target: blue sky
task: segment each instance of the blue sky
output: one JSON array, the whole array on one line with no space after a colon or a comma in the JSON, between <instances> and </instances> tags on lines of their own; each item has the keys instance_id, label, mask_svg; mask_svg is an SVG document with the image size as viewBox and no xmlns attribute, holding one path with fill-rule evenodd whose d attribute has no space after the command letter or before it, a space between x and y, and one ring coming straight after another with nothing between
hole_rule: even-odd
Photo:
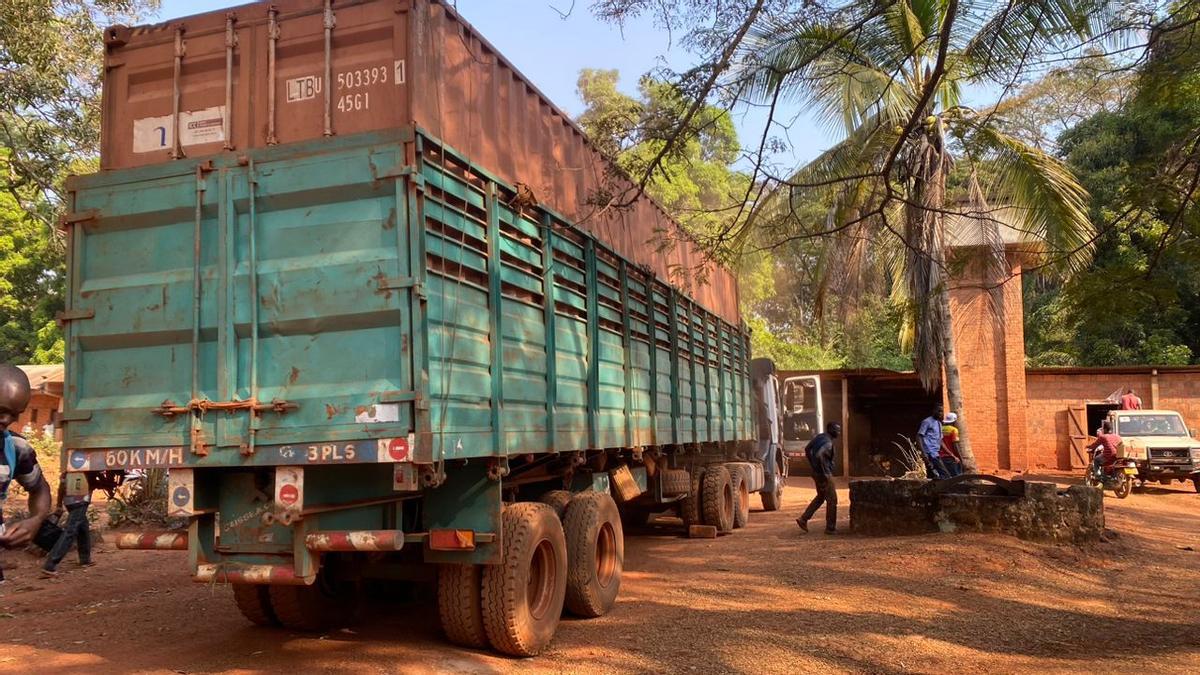
<instances>
[{"instance_id":1,"label":"blue sky","mask_svg":"<svg viewBox=\"0 0 1200 675\"><path fill-rule=\"evenodd\" d=\"M692 64L693 56L670 42L668 34L654 26L651 20L640 20L625 26L623 31L612 25L595 20L589 10L590 0L574 0L574 8L565 20L554 7L564 12L571 8L572 0L457 0L458 11L561 108L573 116L583 111L575 89L578 72L583 68L618 69L621 74L621 89L634 95L640 74L665 64L680 69ZM811 158L833 142L831 137L809 119L803 117L788 133L796 165ZM239 4L236 0L227 3L196 0L164 0L156 20L165 20ZM743 145L755 145L762 132L763 116L754 114L734 113Z\"/></svg>"}]
</instances>

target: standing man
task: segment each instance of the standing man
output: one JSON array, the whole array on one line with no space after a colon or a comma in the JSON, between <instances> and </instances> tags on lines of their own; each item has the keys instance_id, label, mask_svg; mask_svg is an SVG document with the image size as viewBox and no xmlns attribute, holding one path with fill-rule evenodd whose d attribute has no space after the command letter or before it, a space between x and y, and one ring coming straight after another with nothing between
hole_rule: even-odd
<instances>
[{"instance_id":1,"label":"standing man","mask_svg":"<svg viewBox=\"0 0 1200 675\"><path fill-rule=\"evenodd\" d=\"M57 568L72 546L77 546L80 567L92 567L90 531L87 514L90 503L92 489L88 479L76 473L74 480L81 481L76 490L71 490L76 494L68 494L68 474L64 472L60 481L58 501L60 507L65 506L68 516L61 533L51 549L43 566L42 575L48 578L57 577Z\"/></svg>"},{"instance_id":2,"label":"standing man","mask_svg":"<svg viewBox=\"0 0 1200 675\"><path fill-rule=\"evenodd\" d=\"M943 409L940 404L934 408L933 413L922 421L918 431L918 440L926 463L930 478L935 479L941 479L950 478L949 473L941 461L940 455L943 439L943 431L942 427Z\"/></svg>"},{"instance_id":3,"label":"standing man","mask_svg":"<svg viewBox=\"0 0 1200 675\"><path fill-rule=\"evenodd\" d=\"M954 477L962 474L963 470L961 458L958 452L959 432L955 425L958 419L957 414L949 411L946 415L942 428L942 443L939 453L940 458L950 477Z\"/></svg>"},{"instance_id":4,"label":"standing man","mask_svg":"<svg viewBox=\"0 0 1200 675\"><path fill-rule=\"evenodd\" d=\"M6 499L10 485L14 480L28 491L28 517L10 524L5 523L0 508L0 548L18 548L30 542L50 513L51 507L51 491L42 474L33 449L25 439L9 431L8 427L15 422L28 405L31 395L31 389L27 375L17 367L5 364L0 366L0 433L3 449L0 453L0 504ZM4 575L0 570L0 583Z\"/></svg>"},{"instance_id":5,"label":"standing man","mask_svg":"<svg viewBox=\"0 0 1200 675\"><path fill-rule=\"evenodd\" d=\"M806 446L805 453L813 472L813 477L817 493L804 512L796 521L801 530L808 533L808 522L823 503L826 508L826 521L825 534L830 535L836 534L837 506L837 490L833 475L834 440L841 436L841 424L834 422L827 425L825 433L818 434Z\"/></svg>"},{"instance_id":6,"label":"standing man","mask_svg":"<svg viewBox=\"0 0 1200 675\"><path fill-rule=\"evenodd\" d=\"M1127 388L1126 393L1120 397L1121 410L1142 410L1142 401L1136 394L1132 388Z\"/></svg>"}]
</instances>

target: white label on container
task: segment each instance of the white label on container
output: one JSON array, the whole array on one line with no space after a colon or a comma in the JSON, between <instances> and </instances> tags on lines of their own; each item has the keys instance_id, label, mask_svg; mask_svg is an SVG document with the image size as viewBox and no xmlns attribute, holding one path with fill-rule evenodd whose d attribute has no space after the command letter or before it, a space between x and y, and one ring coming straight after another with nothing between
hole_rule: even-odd
<instances>
[{"instance_id":1,"label":"white label on container","mask_svg":"<svg viewBox=\"0 0 1200 675\"><path fill-rule=\"evenodd\" d=\"M406 74L405 65L405 60L401 59L394 62L394 76L393 80L396 85L400 85L405 84L405 78Z\"/></svg>"},{"instance_id":2,"label":"white label on container","mask_svg":"<svg viewBox=\"0 0 1200 675\"><path fill-rule=\"evenodd\" d=\"M312 99L322 92L322 77L315 75L311 75L290 79L286 81L286 102L291 103Z\"/></svg>"},{"instance_id":3,"label":"white label on container","mask_svg":"<svg viewBox=\"0 0 1200 675\"><path fill-rule=\"evenodd\" d=\"M224 130L225 106L215 106L201 110L181 112L179 118L180 140L182 146L187 146L221 142L225 141ZM174 132L171 115L134 119L133 140L133 152L140 153L167 150L173 146Z\"/></svg>"},{"instance_id":4,"label":"white label on container","mask_svg":"<svg viewBox=\"0 0 1200 675\"><path fill-rule=\"evenodd\" d=\"M396 403L390 403L386 404L380 403L360 408L355 417L355 423L359 424L397 422L399 419L400 405Z\"/></svg>"}]
</instances>

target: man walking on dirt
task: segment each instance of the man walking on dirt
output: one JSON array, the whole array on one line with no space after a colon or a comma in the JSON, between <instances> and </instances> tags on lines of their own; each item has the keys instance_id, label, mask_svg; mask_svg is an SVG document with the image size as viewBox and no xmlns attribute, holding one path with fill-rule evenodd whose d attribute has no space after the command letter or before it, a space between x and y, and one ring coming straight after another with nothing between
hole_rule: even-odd
<instances>
[{"instance_id":1,"label":"man walking on dirt","mask_svg":"<svg viewBox=\"0 0 1200 675\"><path fill-rule=\"evenodd\" d=\"M3 449L0 453L0 504L6 499L10 485L14 480L27 490L29 517L10 524L5 523L0 508L0 548L19 548L30 542L50 513L51 507L51 491L42 474L33 449L24 438L8 430L28 405L31 395L31 389L27 375L17 367L5 364L0 366L0 433ZM0 569L0 583L4 574Z\"/></svg>"},{"instance_id":2,"label":"man walking on dirt","mask_svg":"<svg viewBox=\"0 0 1200 675\"><path fill-rule=\"evenodd\" d=\"M817 493L804 512L796 521L801 530L808 533L808 522L823 503L826 508L826 524L825 533L831 535L836 533L837 507L837 488L833 476L833 460L834 440L841 436L841 424L835 422L827 425L826 432L817 435L806 446L805 453L812 470Z\"/></svg>"},{"instance_id":3,"label":"man walking on dirt","mask_svg":"<svg viewBox=\"0 0 1200 675\"><path fill-rule=\"evenodd\" d=\"M89 567L93 565L91 558L91 536L87 514L91 499L91 486L81 476L83 494L68 494L68 485L67 474L63 473L60 483L58 497L59 507L65 507L68 515L61 533L49 552L42 571L44 577L52 578L57 576L57 568L72 546L76 546L80 567Z\"/></svg>"}]
</instances>

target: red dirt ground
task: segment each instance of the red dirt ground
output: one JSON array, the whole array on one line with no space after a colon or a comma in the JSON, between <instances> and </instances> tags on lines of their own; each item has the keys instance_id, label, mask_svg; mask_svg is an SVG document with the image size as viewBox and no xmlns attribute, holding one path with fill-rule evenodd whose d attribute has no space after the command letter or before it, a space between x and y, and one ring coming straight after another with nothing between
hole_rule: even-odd
<instances>
[{"instance_id":1,"label":"red dirt ground","mask_svg":"<svg viewBox=\"0 0 1200 675\"><path fill-rule=\"evenodd\" d=\"M1118 500L1106 497L1108 526L1116 533L1112 541L1084 548L1045 546L994 535L939 535L879 539L799 533L792 519L812 493L808 479L792 478L783 513L753 513L749 528L716 540L687 540L665 525L629 540L621 600L609 616L588 621L565 619L547 654L523 662L451 647L439 637L435 606L425 601L374 607L365 625L318 636L252 627L239 616L225 587L193 584L186 578L184 553L121 552L102 545L97 567L79 570L69 556L59 580L36 579L37 561L24 554L5 553L8 582L0 590L0 671L105 672L544 672L726 672L769 673L866 671L875 672L1200 672L1200 496L1179 484Z\"/></svg>"}]
</instances>

